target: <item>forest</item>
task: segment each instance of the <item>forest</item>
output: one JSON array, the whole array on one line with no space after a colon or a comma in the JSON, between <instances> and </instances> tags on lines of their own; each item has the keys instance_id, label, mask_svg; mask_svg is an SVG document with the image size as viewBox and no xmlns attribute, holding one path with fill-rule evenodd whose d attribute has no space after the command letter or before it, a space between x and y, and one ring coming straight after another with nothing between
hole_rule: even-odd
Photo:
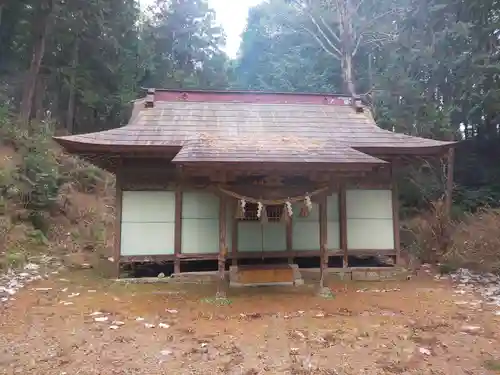
<instances>
[{"instance_id":1,"label":"forest","mask_svg":"<svg viewBox=\"0 0 500 375\"><path fill-rule=\"evenodd\" d=\"M11 114L20 128L44 122L54 124L58 132L81 133L116 127L126 123L131 100L143 95L146 87L217 89L242 89L293 92L332 92L359 96L372 110L380 127L400 132L439 139L463 140L457 152L455 200L466 212L486 205L495 206L500 198L500 170L497 166L500 116L499 43L500 3L492 0L472 1L456 0L268 0L250 9L237 58L229 58L224 51L225 34L207 0L159 0L149 9L141 9L137 0L0 0L0 111ZM405 205L423 205L422 198L409 187L405 191Z\"/></svg>"}]
</instances>

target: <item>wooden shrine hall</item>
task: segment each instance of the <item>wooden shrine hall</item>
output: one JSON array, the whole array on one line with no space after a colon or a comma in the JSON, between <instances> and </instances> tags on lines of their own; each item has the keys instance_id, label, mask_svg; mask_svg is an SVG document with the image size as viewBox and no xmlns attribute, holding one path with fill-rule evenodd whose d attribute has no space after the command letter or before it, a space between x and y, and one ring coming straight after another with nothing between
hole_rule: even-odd
<instances>
[{"instance_id":1,"label":"wooden shrine hall","mask_svg":"<svg viewBox=\"0 0 500 375\"><path fill-rule=\"evenodd\" d=\"M341 268L349 268L349 256L392 256L399 263L400 251L397 187L393 179L398 160L407 157L435 157L447 160L450 190L454 143L415 137L384 130L377 126L369 109L348 97L325 94L292 94L253 92L149 90L145 98L135 101L129 124L112 130L54 138L65 149L116 175L117 231L112 259L116 277L124 264L147 262L172 262L175 273L181 273L182 263L197 260L218 260L221 269L229 263L236 267L244 260L281 258L292 265L297 258L318 257L322 274L327 270L330 257L340 257Z\"/></svg>"}]
</instances>

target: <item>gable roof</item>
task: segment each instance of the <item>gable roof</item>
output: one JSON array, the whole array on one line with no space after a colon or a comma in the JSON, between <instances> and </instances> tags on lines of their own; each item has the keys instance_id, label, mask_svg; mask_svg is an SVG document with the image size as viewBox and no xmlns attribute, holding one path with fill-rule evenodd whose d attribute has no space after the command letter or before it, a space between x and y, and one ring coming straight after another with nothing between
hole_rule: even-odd
<instances>
[{"instance_id":1,"label":"gable roof","mask_svg":"<svg viewBox=\"0 0 500 375\"><path fill-rule=\"evenodd\" d=\"M445 142L399 134L382 129L377 126L369 110L357 112L346 97L318 94L286 94L230 92L194 92L158 90L148 99L149 109L145 100L136 100L129 124L119 128L99 132L54 138L70 152L77 153L98 149L105 153L113 153L116 149L153 148L172 148L179 152L174 162L215 161L226 162L286 160L305 163L314 162L372 162L379 160L366 155L425 153L432 153L453 145L453 142ZM308 149L303 151L297 149L299 144ZM313 144L322 144L314 152ZM295 142L285 142L286 138Z\"/></svg>"}]
</instances>

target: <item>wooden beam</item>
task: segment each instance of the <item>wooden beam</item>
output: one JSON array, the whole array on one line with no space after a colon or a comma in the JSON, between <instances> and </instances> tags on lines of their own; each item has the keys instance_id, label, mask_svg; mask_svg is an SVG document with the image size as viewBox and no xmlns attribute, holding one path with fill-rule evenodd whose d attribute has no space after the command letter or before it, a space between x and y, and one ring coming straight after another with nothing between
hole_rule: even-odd
<instances>
[{"instance_id":1,"label":"wooden beam","mask_svg":"<svg viewBox=\"0 0 500 375\"><path fill-rule=\"evenodd\" d=\"M171 254L167 255L145 255L125 256L121 256L119 261L123 264L124 263L157 263L170 262L174 261L175 257L175 255Z\"/></svg>"},{"instance_id":2,"label":"wooden beam","mask_svg":"<svg viewBox=\"0 0 500 375\"><path fill-rule=\"evenodd\" d=\"M121 237L122 211L122 203L123 195L121 183L122 175L120 166L117 169L115 183L115 233L113 250L112 255L112 259L115 266L113 269L113 278L119 278L120 272Z\"/></svg>"},{"instance_id":3,"label":"wooden beam","mask_svg":"<svg viewBox=\"0 0 500 375\"><path fill-rule=\"evenodd\" d=\"M218 268L218 272L219 276L218 278L217 293L216 298L226 298L225 283L225 258L227 253L226 230L226 205L227 201L226 197L222 196L220 197L219 216L219 245Z\"/></svg>"},{"instance_id":4,"label":"wooden beam","mask_svg":"<svg viewBox=\"0 0 500 375\"><path fill-rule=\"evenodd\" d=\"M328 268L327 239L327 197L323 195L319 205L319 232L320 240L320 290L322 291L325 286L324 284L326 276L327 276Z\"/></svg>"},{"instance_id":5,"label":"wooden beam","mask_svg":"<svg viewBox=\"0 0 500 375\"><path fill-rule=\"evenodd\" d=\"M343 268L348 268L348 253L347 230L347 216L346 193L346 188L345 184L341 184L338 195L339 203L340 240L340 248L342 252L343 256Z\"/></svg>"},{"instance_id":6,"label":"wooden beam","mask_svg":"<svg viewBox=\"0 0 500 375\"><path fill-rule=\"evenodd\" d=\"M392 183L391 191L392 189L392 208L393 220L394 242L394 248L396 252L396 264L399 265L401 264L401 260L400 239L400 229L399 206L399 197L398 186L396 177L397 177L395 172L396 166L394 162L392 165L391 177Z\"/></svg>"},{"instance_id":7,"label":"wooden beam","mask_svg":"<svg viewBox=\"0 0 500 375\"><path fill-rule=\"evenodd\" d=\"M174 253L175 257L174 266L174 273L176 274L180 273L180 261L179 257L181 253L182 245L182 213L183 197L181 185L177 185L175 193L175 221L174 244Z\"/></svg>"}]
</instances>

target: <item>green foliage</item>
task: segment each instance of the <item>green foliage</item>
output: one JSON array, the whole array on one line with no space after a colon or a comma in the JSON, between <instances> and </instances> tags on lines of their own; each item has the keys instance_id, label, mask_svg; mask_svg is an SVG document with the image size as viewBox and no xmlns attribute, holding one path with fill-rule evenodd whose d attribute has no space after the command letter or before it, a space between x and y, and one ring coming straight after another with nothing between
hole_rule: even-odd
<instances>
[{"instance_id":1,"label":"green foliage","mask_svg":"<svg viewBox=\"0 0 500 375\"><path fill-rule=\"evenodd\" d=\"M322 50L306 31L300 27L304 17L295 13L282 0L274 0L258 5L250 10L247 26L243 34L239 58L234 67L236 81L232 86L236 88L289 92L323 92L340 91L341 83L341 77L340 66L327 53Z\"/></svg>"},{"instance_id":2,"label":"green foliage","mask_svg":"<svg viewBox=\"0 0 500 375\"><path fill-rule=\"evenodd\" d=\"M204 303L206 303L214 305L218 307L227 306L231 304L232 304L232 300L228 298L224 297L206 297L208 298L203 298L201 301Z\"/></svg>"},{"instance_id":3,"label":"green foliage","mask_svg":"<svg viewBox=\"0 0 500 375\"><path fill-rule=\"evenodd\" d=\"M136 0L78 0L66 1L54 0L54 5L46 38L44 55L35 93L34 106L31 115L38 120L49 118L70 133L88 132L117 127L127 121L127 106L142 91L140 86L159 87L189 87L222 89L227 87L227 57L221 50L224 40L223 32L215 23L215 15L205 0L159 1L145 14L141 13ZM37 18L35 0L2 1L2 18L0 22L0 103L5 96L17 109L26 71L29 67L36 40L34 34Z\"/></svg>"},{"instance_id":4,"label":"green foliage","mask_svg":"<svg viewBox=\"0 0 500 375\"><path fill-rule=\"evenodd\" d=\"M39 246L43 245L47 246L49 245L49 241L41 230L36 229L34 230L29 232L28 235L29 238L34 245L39 245Z\"/></svg>"},{"instance_id":5,"label":"green foliage","mask_svg":"<svg viewBox=\"0 0 500 375\"><path fill-rule=\"evenodd\" d=\"M66 180L74 182L78 186L78 190L87 193L95 193L97 188L104 185L106 178L104 172L100 169L92 165L84 164L71 169L67 171L67 175Z\"/></svg>"},{"instance_id":6,"label":"green foliage","mask_svg":"<svg viewBox=\"0 0 500 375\"><path fill-rule=\"evenodd\" d=\"M17 249L9 249L6 253L5 257L5 261L7 268L16 268L21 267L26 261L26 255Z\"/></svg>"},{"instance_id":7,"label":"green foliage","mask_svg":"<svg viewBox=\"0 0 500 375\"><path fill-rule=\"evenodd\" d=\"M439 266L439 272L442 274L450 274L457 271L459 267L459 265L447 262L443 263L442 262Z\"/></svg>"},{"instance_id":8,"label":"green foliage","mask_svg":"<svg viewBox=\"0 0 500 375\"><path fill-rule=\"evenodd\" d=\"M25 204L28 209L39 211L47 210L52 206L56 199L59 190L60 182L58 170L52 158L49 156L47 151L42 151L35 148L30 150L23 158L24 162L21 167L22 179L25 183L22 193L25 198Z\"/></svg>"},{"instance_id":9,"label":"green foliage","mask_svg":"<svg viewBox=\"0 0 500 375\"><path fill-rule=\"evenodd\" d=\"M150 87L211 89L224 89L228 86L227 65L227 58L221 49L225 41L225 37L221 28L215 24L215 13L210 9L206 0L194 1L184 1L178 0L170 1L160 0L150 10L151 15L144 24L141 34L143 63L145 68L145 74L140 84Z\"/></svg>"},{"instance_id":10,"label":"green foliage","mask_svg":"<svg viewBox=\"0 0 500 375\"><path fill-rule=\"evenodd\" d=\"M498 359L488 359L490 360L485 360L483 363L483 367L488 370L497 372L500 371L500 360Z\"/></svg>"}]
</instances>

